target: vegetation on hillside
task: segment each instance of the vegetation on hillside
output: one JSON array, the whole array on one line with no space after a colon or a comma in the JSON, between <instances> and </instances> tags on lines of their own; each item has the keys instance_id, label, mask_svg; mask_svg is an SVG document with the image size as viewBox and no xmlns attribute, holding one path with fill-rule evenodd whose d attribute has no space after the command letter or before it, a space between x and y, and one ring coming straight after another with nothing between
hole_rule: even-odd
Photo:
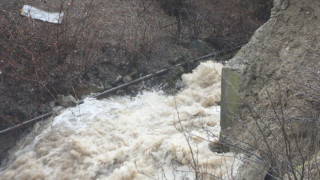
<instances>
[{"instance_id":1,"label":"vegetation on hillside","mask_svg":"<svg viewBox=\"0 0 320 180\"><path fill-rule=\"evenodd\" d=\"M0 72L0 94L0 129L33 117L48 110L48 103L55 100L58 94L71 94L76 96L86 82L101 82L94 79L105 79L112 84L117 77L119 72L131 73L130 69L136 68L139 73L149 73L156 68L167 65L168 59L152 59L150 54L165 53L165 48L170 48L171 44L188 48L188 43L196 39L204 40L217 49L231 48L240 44L247 42L251 34L263 23L268 19L273 0L256 1L252 0L239 1L235 0L217 1L177 0L179 1L167 0L163 1L149 0L119 1L110 0L68 1L64 0L46 1L35 0L28 3L39 8L52 12L64 12L65 14L62 24L58 25L43 22L21 16L18 10L27 2L21 1L8 1L0 1L1 8L0 15ZM105 68L106 73L101 75L95 70L99 68ZM158 49L164 49L159 52L155 53Z\"/></svg>"}]
</instances>

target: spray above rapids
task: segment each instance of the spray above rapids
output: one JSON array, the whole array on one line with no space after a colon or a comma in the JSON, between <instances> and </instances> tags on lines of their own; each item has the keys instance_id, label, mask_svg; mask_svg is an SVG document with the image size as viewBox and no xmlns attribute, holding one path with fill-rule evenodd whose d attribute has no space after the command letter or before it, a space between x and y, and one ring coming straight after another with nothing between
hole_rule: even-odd
<instances>
[{"instance_id":1,"label":"spray above rapids","mask_svg":"<svg viewBox=\"0 0 320 180\"><path fill-rule=\"evenodd\" d=\"M135 97L116 97L100 100L87 98L82 105L64 110L61 114L50 120L43 127L35 126L35 131L23 140L12 154L6 166L0 171L0 179L46 179L50 180L63 179L108 179L112 180L151 179L193 179L200 174L205 180L216 176L225 179L231 179L230 169L236 166L235 160L232 154L219 155L209 150L208 142L217 140L220 131L219 118L220 109L217 105L220 100L220 86L222 65L208 61L199 65L191 74L186 74L181 77L186 87L175 96L167 96L160 92L143 92Z\"/></svg>"}]
</instances>

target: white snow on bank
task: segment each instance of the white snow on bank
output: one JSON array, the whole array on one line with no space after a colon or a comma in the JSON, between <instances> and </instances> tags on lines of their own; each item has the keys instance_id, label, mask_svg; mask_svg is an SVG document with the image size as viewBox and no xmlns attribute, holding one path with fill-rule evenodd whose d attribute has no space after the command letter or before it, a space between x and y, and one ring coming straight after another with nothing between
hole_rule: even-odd
<instances>
[{"instance_id":1,"label":"white snow on bank","mask_svg":"<svg viewBox=\"0 0 320 180\"><path fill-rule=\"evenodd\" d=\"M22 9L19 11L21 11L21 15L35 19L39 20L56 24L60 24L62 22L64 14L63 12L59 12L55 13L49 12L44 11L29 5L24 5Z\"/></svg>"}]
</instances>

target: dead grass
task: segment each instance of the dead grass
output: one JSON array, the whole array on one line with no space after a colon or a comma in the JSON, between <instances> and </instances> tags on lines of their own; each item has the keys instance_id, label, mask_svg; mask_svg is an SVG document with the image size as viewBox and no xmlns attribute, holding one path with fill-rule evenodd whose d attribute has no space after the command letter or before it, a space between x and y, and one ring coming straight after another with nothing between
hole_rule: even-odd
<instances>
[{"instance_id":1,"label":"dead grass","mask_svg":"<svg viewBox=\"0 0 320 180\"><path fill-rule=\"evenodd\" d=\"M246 40L257 27L261 25L262 21L254 17L246 18L259 11L250 0L238 4L233 0L220 2L188 0L183 2L182 7L178 7L180 12L184 11L184 16L174 16L163 9L162 2L155 0L135 0L129 1L107 0L88 0L84 1L64 0L45 1L39 0L28 1L22 0L7 1L1 1L0 32L0 69L2 73L0 77L0 91L2 95L0 98L2 118L0 127L8 126L7 119L17 119L24 120L35 116L46 111L48 102L53 101L58 94L76 94L86 82L114 81L119 73L130 73L134 68L148 72L165 65L171 59L153 58L151 63L150 57L152 53L160 57L164 54L171 54L166 52L166 46L175 42L187 42L193 39L206 39L213 44L226 44L230 47ZM18 9L22 8L25 3L50 12L63 11L65 15L62 25L55 25L20 16ZM105 68L105 74L101 75L91 69ZM226 37L233 37L225 41ZM250 6L249 11L245 8ZM160 47L161 52L157 52Z\"/></svg>"}]
</instances>

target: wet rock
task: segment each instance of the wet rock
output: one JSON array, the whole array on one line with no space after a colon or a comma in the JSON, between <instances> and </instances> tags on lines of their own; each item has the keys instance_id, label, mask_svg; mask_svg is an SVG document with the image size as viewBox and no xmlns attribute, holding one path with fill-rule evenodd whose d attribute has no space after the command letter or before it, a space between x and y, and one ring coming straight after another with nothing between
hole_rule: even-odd
<instances>
[{"instance_id":1,"label":"wet rock","mask_svg":"<svg viewBox=\"0 0 320 180\"><path fill-rule=\"evenodd\" d=\"M187 57L186 59L186 56L182 55L183 56L180 56L169 61L172 65L175 65L186 61Z\"/></svg>"},{"instance_id":2,"label":"wet rock","mask_svg":"<svg viewBox=\"0 0 320 180\"><path fill-rule=\"evenodd\" d=\"M103 85L104 89L111 89L112 87L112 86L108 81L104 81Z\"/></svg>"},{"instance_id":3,"label":"wet rock","mask_svg":"<svg viewBox=\"0 0 320 180\"><path fill-rule=\"evenodd\" d=\"M125 91L123 90L118 90L116 93L117 96L124 96L125 95Z\"/></svg>"},{"instance_id":4,"label":"wet rock","mask_svg":"<svg viewBox=\"0 0 320 180\"><path fill-rule=\"evenodd\" d=\"M185 85L183 83L181 79L178 79L175 84L175 88L176 90L180 90L180 89L184 88Z\"/></svg>"},{"instance_id":5,"label":"wet rock","mask_svg":"<svg viewBox=\"0 0 320 180\"><path fill-rule=\"evenodd\" d=\"M127 75L123 77L122 81L125 83L131 82L132 81L132 77L129 75Z\"/></svg>"},{"instance_id":6,"label":"wet rock","mask_svg":"<svg viewBox=\"0 0 320 180\"><path fill-rule=\"evenodd\" d=\"M118 75L115 81L117 83L121 81L123 77L121 76L123 75Z\"/></svg>"},{"instance_id":7,"label":"wet rock","mask_svg":"<svg viewBox=\"0 0 320 180\"><path fill-rule=\"evenodd\" d=\"M50 111L51 109L50 110L50 105L46 104L41 104L39 108L39 111L43 113L46 113Z\"/></svg>"},{"instance_id":8,"label":"wet rock","mask_svg":"<svg viewBox=\"0 0 320 180\"><path fill-rule=\"evenodd\" d=\"M62 95L58 95L57 98L58 96L58 104L64 107L72 107L77 105L77 100L71 95L66 96Z\"/></svg>"},{"instance_id":9,"label":"wet rock","mask_svg":"<svg viewBox=\"0 0 320 180\"><path fill-rule=\"evenodd\" d=\"M52 113L53 111L54 115L58 115L58 113L64 108L60 106L56 106L52 108Z\"/></svg>"},{"instance_id":10,"label":"wet rock","mask_svg":"<svg viewBox=\"0 0 320 180\"><path fill-rule=\"evenodd\" d=\"M93 93L97 93L102 91L104 90L104 86L101 85L101 86L94 84L90 84L88 85L87 85L81 88L80 92L79 93L80 96L88 95Z\"/></svg>"}]
</instances>

